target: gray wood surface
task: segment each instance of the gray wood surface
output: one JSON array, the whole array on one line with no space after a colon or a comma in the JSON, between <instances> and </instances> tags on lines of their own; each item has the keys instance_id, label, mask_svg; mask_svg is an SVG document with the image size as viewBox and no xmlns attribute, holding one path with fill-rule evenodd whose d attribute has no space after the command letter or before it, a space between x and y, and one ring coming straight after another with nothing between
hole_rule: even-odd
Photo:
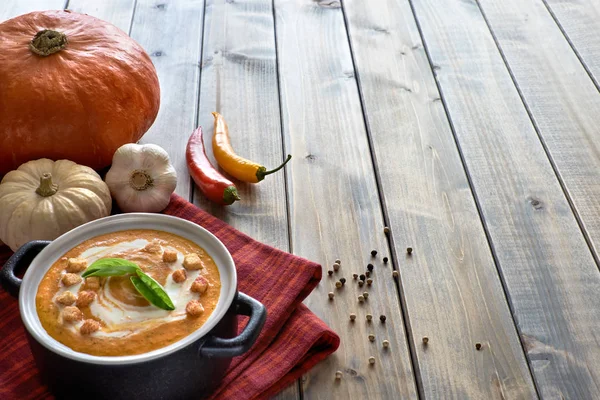
<instances>
[{"instance_id":1,"label":"gray wood surface","mask_svg":"<svg viewBox=\"0 0 600 400\"><path fill-rule=\"evenodd\" d=\"M5 3L3 2L0 8L0 21L2 21L24 14L35 11L54 9L63 9L66 3L66 0L30 0L26 1L10 0Z\"/></svg>"},{"instance_id":2,"label":"gray wood surface","mask_svg":"<svg viewBox=\"0 0 600 400\"><path fill-rule=\"evenodd\" d=\"M288 176L291 235L291 245L294 253L322 263L327 271L338 257L343 265L333 277L326 276L306 301L307 305L335 330L342 338L341 349L310 371L303 381L304 399L374 398L416 398L416 390L395 283L391 276L391 265L382 265L381 256L390 255L383 231L383 218L342 13L339 2L302 0L276 0L275 4L277 40L285 147L294 157ZM351 273L363 273L370 260L375 264L373 286L359 288ZM333 282L344 276L348 281L342 289L336 289ZM371 293L366 303L359 303L356 296L365 291ZM344 372L344 378L337 383L335 379L335 370ZM384 350L381 344L384 339L391 341L390 350ZM374 248L380 252L374 261L369 253ZM378 320L380 313L388 316L385 325ZM366 322L366 313L374 314L374 322ZM358 319L353 323L348 319L353 311ZM335 300L328 300L329 291L335 292ZM367 359L375 356L375 365L370 366ZM367 339L371 332L376 338L373 343Z\"/></svg>"},{"instance_id":3,"label":"gray wood surface","mask_svg":"<svg viewBox=\"0 0 600 400\"><path fill-rule=\"evenodd\" d=\"M542 0L546 5L566 36L570 41L574 50L585 66L590 76L600 89L600 39L597 33L600 19L600 3L596 0Z\"/></svg>"},{"instance_id":4,"label":"gray wood surface","mask_svg":"<svg viewBox=\"0 0 600 400\"><path fill-rule=\"evenodd\" d=\"M593 399L600 396L600 343L595 332L600 323L600 272L593 256L600 246L600 152L596 120L600 112L600 41L599 37L600 3L593 0L378 0L374 2L343 0L10 0L0 5L0 21L34 10L67 8L108 20L131 34L151 55L161 82L161 109L156 122L143 140L166 148L179 173L178 194L261 241L321 263L327 271L337 257L343 261L340 271L331 278L325 273L322 282L305 303L342 337L341 349L275 398L279 399L536 399ZM272 168L290 152L294 157L288 168L256 185L238 184L243 201L227 208L209 204L190 181L185 160L185 144L194 127L202 125L210 155L214 109L222 113L230 125L233 144L238 153ZM374 286L359 288L351 277L375 259ZM399 285L390 277L394 267L402 273ZM335 289L334 282L341 277L348 279L343 289ZM356 296L366 290L371 296L361 305ZM393 231L387 239L382 230L386 223ZM381 349L384 338L392 342L388 351ZM380 260L384 255L395 259L385 266ZM345 374L341 381L334 380L337 369ZM404 253L407 246L415 248L410 258ZM388 316L385 325L378 321L380 313ZM376 357L375 366L368 366L368 356ZM371 248L380 251L376 259L370 257ZM358 315L354 324L349 321L351 311ZM372 324L365 320L366 313L374 314ZM428 347L423 347L421 337L429 337Z\"/></svg>"},{"instance_id":5,"label":"gray wood surface","mask_svg":"<svg viewBox=\"0 0 600 400\"><path fill-rule=\"evenodd\" d=\"M558 174L572 202L591 245L597 255L600 248L600 148L597 117L600 113L600 94L545 6L537 0L508 0L501 2L481 0L480 4L515 80Z\"/></svg>"},{"instance_id":6,"label":"gray wood surface","mask_svg":"<svg viewBox=\"0 0 600 400\"><path fill-rule=\"evenodd\" d=\"M238 154L271 167L280 164L284 158L282 144L272 5L270 0L206 0L205 21L198 121L203 128L205 146L213 165L218 166L212 155L213 111L221 112L228 124L232 143ZM267 177L258 184L235 182L242 200L229 207L213 205L196 187L193 194L194 203L256 239L289 252L289 242L285 184L285 175L283 171ZM276 399L300 399L300 386L294 383L278 395Z\"/></svg>"},{"instance_id":7,"label":"gray wood surface","mask_svg":"<svg viewBox=\"0 0 600 400\"><path fill-rule=\"evenodd\" d=\"M372 140L398 266L425 398L462 399L472 398L499 399L529 399L537 396L519 339L456 145L409 4L391 0L381 1L376 9L361 0L345 0L344 6L369 128ZM415 248L412 256L405 255L407 246ZM421 345L423 336L429 337L428 346ZM481 351L476 351L476 342L484 344Z\"/></svg>"},{"instance_id":8,"label":"gray wood surface","mask_svg":"<svg viewBox=\"0 0 600 400\"><path fill-rule=\"evenodd\" d=\"M217 111L221 113L229 125L232 147L242 156L272 168L280 164L284 160L281 131L272 7L271 0L244 0L232 2L224 0L207 0L206 9L199 107L199 124L203 127L205 146L214 166L218 166L212 155L213 116L210 112ZM242 200L228 207L215 205L206 199L197 188L194 192L194 203L255 238L278 248L288 251L289 246L285 184L285 171L280 172L266 177L264 181L254 184L235 182Z\"/></svg>"},{"instance_id":9,"label":"gray wood surface","mask_svg":"<svg viewBox=\"0 0 600 400\"><path fill-rule=\"evenodd\" d=\"M448 111L473 184L506 287L513 311L540 394L546 398L593 398L599 393L600 351L595 332L600 321L600 299L597 295L600 287L600 274L566 198L477 5L460 1L421 0L413 3Z\"/></svg>"}]
</instances>

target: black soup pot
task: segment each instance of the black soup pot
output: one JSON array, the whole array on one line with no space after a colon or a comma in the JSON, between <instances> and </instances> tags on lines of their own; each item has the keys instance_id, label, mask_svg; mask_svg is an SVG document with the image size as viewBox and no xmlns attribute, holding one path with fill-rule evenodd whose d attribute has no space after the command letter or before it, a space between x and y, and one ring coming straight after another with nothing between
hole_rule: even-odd
<instances>
[{"instance_id":1,"label":"black soup pot","mask_svg":"<svg viewBox=\"0 0 600 400\"><path fill-rule=\"evenodd\" d=\"M103 218L83 225L50 242L44 241L33 241L22 246L7 262L0 271L0 282L6 291L19 298L19 307L30 345L43 380L58 398L97 399L199 399L211 393L219 384L232 358L247 352L259 336L266 319L266 309L260 302L244 294L237 292L237 277L233 259L223 244L212 234L198 225L179 218L157 214L132 213ZM216 308L204 325L188 336L166 347L139 355L110 357L85 354L73 350L49 336L42 326L36 312L35 300L38 287L44 275L53 264L69 250L85 240L104 234L129 229L151 229L174 233L199 245L213 258L219 270L221 281L221 292ZM237 336L238 315L248 316L249 320L243 331ZM22 280L16 277L15 270L26 266L27 270Z\"/></svg>"}]
</instances>

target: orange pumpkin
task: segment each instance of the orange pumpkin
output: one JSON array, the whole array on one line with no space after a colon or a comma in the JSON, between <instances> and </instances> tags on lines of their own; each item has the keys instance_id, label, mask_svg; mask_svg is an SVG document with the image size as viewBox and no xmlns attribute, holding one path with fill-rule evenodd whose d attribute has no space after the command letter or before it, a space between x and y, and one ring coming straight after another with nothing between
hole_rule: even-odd
<instances>
[{"instance_id":1,"label":"orange pumpkin","mask_svg":"<svg viewBox=\"0 0 600 400\"><path fill-rule=\"evenodd\" d=\"M66 159L98 169L109 165L115 150L124 144L138 141L155 120L159 108L160 96L158 77L150 58L140 45L114 25L90 16L68 11L45 11L26 14L0 23L0 36L2 43L0 54L0 176L28 161L41 158Z\"/></svg>"}]
</instances>

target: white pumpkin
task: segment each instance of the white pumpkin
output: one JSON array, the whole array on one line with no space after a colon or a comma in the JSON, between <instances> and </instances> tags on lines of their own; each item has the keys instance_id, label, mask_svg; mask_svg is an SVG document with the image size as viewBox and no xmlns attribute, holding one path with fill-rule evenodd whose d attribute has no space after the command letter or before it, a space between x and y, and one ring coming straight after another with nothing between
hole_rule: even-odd
<instances>
[{"instance_id":1,"label":"white pumpkin","mask_svg":"<svg viewBox=\"0 0 600 400\"><path fill-rule=\"evenodd\" d=\"M113 197L123 212L159 212L165 209L169 203L170 197L177 185L177 177L176 172L169 159L168 153L158 145L152 144L126 144L117 149L113 157L112 165L105 178L107 184Z\"/></svg>"},{"instance_id":2,"label":"white pumpkin","mask_svg":"<svg viewBox=\"0 0 600 400\"><path fill-rule=\"evenodd\" d=\"M0 184L0 239L14 251L26 242L33 240L52 240L72 229L87 222L110 215L112 203L108 187L94 170L67 160L52 161L46 158L25 163L17 169L6 174Z\"/></svg>"}]
</instances>

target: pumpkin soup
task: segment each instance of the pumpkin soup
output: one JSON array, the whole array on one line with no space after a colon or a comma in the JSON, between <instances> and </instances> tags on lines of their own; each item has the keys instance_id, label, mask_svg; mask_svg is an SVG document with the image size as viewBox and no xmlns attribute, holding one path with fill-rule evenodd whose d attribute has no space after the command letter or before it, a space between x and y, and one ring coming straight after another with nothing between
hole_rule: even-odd
<instances>
[{"instance_id":1,"label":"pumpkin soup","mask_svg":"<svg viewBox=\"0 0 600 400\"><path fill-rule=\"evenodd\" d=\"M153 230L127 230L99 236L85 241L69 251L52 266L41 281L36 298L36 308L42 325L51 337L76 351L99 356L119 356L141 354L167 346L189 335L204 324L216 307L220 292L220 276L214 261L203 249L186 239L170 233ZM172 302L174 310L162 309L150 303L132 283L136 278L128 274L120 276L93 276L82 278L82 274L97 260L110 258L123 259L134 263L147 275L160 284Z\"/></svg>"}]
</instances>

